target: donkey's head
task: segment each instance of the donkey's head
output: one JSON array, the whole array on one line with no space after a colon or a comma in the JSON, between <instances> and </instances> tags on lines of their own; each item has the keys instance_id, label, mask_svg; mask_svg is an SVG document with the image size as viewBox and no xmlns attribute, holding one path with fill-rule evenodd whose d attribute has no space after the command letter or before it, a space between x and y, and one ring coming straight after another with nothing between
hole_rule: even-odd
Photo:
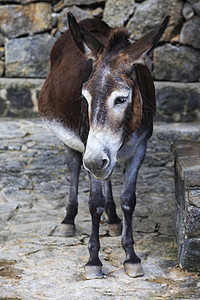
<instances>
[{"instance_id":1,"label":"donkey's head","mask_svg":"<svg viewBox=\"0 0 200 300\"><path fill-rule=\"evenodd\" d=\"M131 45L129 42L127 32L125 28L120 28L112 29L106 45L102 45L94 36L78 24L70 12L68 16L69 27L73 38L77 46L85 55L87 59L86 70L83 80L82 94L86 99L88 103L88 111L90 128L86 146L86 150L83 159L84 166L89 171L97 178L103 180L107 179L112 172L116 162L117 154L125 139L138 128L142 118L142 99L135 72L137 64L145 64L146 59L158 42L166 28L169 21L169 16L167 16L161 25Z\"/></svg>"}]
</instances>

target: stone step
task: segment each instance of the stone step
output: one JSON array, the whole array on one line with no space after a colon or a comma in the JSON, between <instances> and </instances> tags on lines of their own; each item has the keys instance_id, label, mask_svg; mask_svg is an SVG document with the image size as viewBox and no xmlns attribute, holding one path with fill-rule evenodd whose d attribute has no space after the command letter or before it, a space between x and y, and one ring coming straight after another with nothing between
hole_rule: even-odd
<instances>
[{"instance_id":1,"label":"stone step","mask_svg":"<svg viewBox=\"0 0 200 300\"><path fill-rule=\"evenodd\" d=\"M14 117L23 118L38 117L38 110L37 105L39 93L42 86L44 82L44 79L22 78L0 78L0 117Z\"/></svg>"},{"instance_id":2,"label":"stone step","mask_svg":"<svg viewBox=\"0 0 200 300\"><path fill-rule=\"evenodd\" d=\"M195 270L200 268L200 142L184 140L174 142L172 149L175 159L175 182L176 206L175 213L174 228L178 250L178 258L180 267L184 269Z\"/></svg>"},{"instance_id":3,"label":"stone step","mask_svg":"<svg viewBox=\"0 0 200 300\"><path fill-rule=\"evenodd\" d=\"M189 83L167 82L159 82L155 82L157 108L156 121L169 122L200 122L200 83ZM37 117L38 115L37 103L40 90L44 82L44 79L24 78L0 78L0 117L19 117L24 118Z\"/></svg>"}]
</instances>

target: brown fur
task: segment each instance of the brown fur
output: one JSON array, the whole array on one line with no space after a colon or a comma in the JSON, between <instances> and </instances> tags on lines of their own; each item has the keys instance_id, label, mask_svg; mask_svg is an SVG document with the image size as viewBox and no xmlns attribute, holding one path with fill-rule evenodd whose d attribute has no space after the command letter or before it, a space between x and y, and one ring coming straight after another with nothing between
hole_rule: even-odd
<instances>
[{"instance_id":1,"label":"brown fur","mask_svg":"<svg viewBox=\"0 0 200 300\"><path fill-rule=\"evenodd\" d=\"M39 98L39 112L41 116L50 120L55 119L60 121L67 127L72 129L78 133L81 131L81 126L85 126L83 123L87 117L80 114L87 112L84 106L88 106L81 96L82 76L86 61L85 57L76 46L69 31L66 31L56 42L51 52L51 70L41 90ZM103 44L105 44L111 30L105 23L99 20L90 19L79 23L90 32Z\"/></svg>"},{"instance_id":2,"label":"brown fur","mask_svg":"<svg viewBox=\"0 0 200 300\"><path fill-rule=\"evenodd\" d=\"M110 177L114 168L117 159L124 161L124 181L120 201L123 213L122 245L126 254L124 265L125 272L131 277L142 276L143 272L140 264L141 260L136 254L133 246L134 242L132 234L132 215L136 202L135 190L138 171L145 156L147 140L152 135L153 123L153 112L155 112L155 92L152 77L145 64L145 57L153 48L161 36L169 21L169 17L165 18L164 22L156 29L132 45L129 44L126 29L112 29L101 20L86 20L78 24L72 14L68 12L68 21L70 30L63 34L53 47L51 54L51 69L48 77L41 91L39 99L39 109L41 116L49 120L53 119L64 123L57 128L73 129L72 139L63 139L67 146L67 162L70 172L70 190L66 216L62 223L66 236L72 236L75 229L74 220L78 210L78 201L77 196L79 175L82 162L86 170L90 171L90 189L89 208L92 219L92 231L89 243L89 250L90 256L85 268L86 278L103 278L102 265L98 253L100 248L99 237L99 224L104 208L108 216L108 224L117 228L116 232L121 231L121 221L117 216L112 194ZM70 149L77 138L78 146L74 152ZM105 185L105 194L102 190L102 180L106 180ZM60 130L67 136L68 130ZM124 143L132 137L131 142L126 144ZM81 91L86 96L86 100L81 95ZM88 103L90 116L88 121ZM85 146L79 141L80 136ZM86 64L86 59L91 58ZM91 125L89 134L89 129L88 125Z\"/></svg>"},{"instance_id":3,"label":"brown fur","mask_svg":"<svg viewBox=\"0 0 200 300\"><path fill-rule=\"evenodd\" d=\"M42 88L39 98L39 112L41 116L49 120L55 119L63 123L63 125L75 131L81 136L81 132L84 132L87 127L87 103L81 95L82 81L82 77L86 62L86 58L80 51L75 44L69 31L66 31L58 40L55 44L51 52L51 69L49 75ZM106 65L109 62L113 72L112 75L119 80L118 84L120 85L120 79L127 82L130 87L135 83L127 74L132 67L128 58L124 53L129 45L127 31L125 28L118 28L112 29L103 22L99 20L89 19L78 23L95 36L105 47L104 52L99 56L94 64L94 68L100 64ZM155 96L153 82L149 71L145 65L136 65L136 77L137 83L135 91L135 98L132 104L132 116L130 122L130 133L137 129L142 119L144 102L147 101L150 107L155 111ZM93 83L95 80L97 87L99 78L92 78ZM141 97L145 96L142 103Z\"/></svg>"}]
</instances>

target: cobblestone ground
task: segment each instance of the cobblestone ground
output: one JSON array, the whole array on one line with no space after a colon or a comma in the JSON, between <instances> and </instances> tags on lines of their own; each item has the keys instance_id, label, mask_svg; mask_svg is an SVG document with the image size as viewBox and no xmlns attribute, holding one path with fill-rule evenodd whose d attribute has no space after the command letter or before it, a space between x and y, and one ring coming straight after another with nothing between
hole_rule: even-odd
<instances>
[{"instance_id":1,"label":"cobblestone ground","mask_svg":"<svg viewBox=\"0 0 200 300\"><path fill-rule=\"evenodd\" d=\"M79 213L76 219L77 229L75 237L71 238L58 237L58 226L65 214L65 205L69 189L69 180L64 146L43 125L40 120L0 120L0 195L0 299L21 299L25 300L40 299L175 299L200 299L200 287L199 274L180 270L177 264L177 251L173 236L174 187L173 178L173 158L170 151L172 141L183 138L199 139L200 125L172 124L156 124L154 128L154 134L150 141L146 158L138 176L137 193L138 198L134 218L134 235L136 243L136 251L142 260L145 276L140 278L133 279L124 274L122 265L124 258L124 253L121 247L121 237L109 237L106 221L106 216L103 216L100 233L101 249L101 258L105 275L103 279L85 280L84 275L84 266L88 257L87 245L91 226L87 203L89 193L87 173L82 169L80 180L79 201ZM119 199L122 182L121 166L117 165L113 178L113 188L117 206L120 215Z\"/></svg>"}]
</instances>

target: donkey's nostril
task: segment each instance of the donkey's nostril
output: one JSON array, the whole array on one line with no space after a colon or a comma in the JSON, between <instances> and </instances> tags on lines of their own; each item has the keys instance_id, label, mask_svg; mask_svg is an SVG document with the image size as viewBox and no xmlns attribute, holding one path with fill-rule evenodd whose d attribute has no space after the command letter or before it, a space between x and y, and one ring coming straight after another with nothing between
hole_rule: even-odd
<instances>
[{"instance_id":1,"label":"donkey's nostril","mask_svg":"<svg viewBox=\"0 0 200 300\"><path fill-rule=\"evenodd\" d=\"M102 159L102 170L106 169L108 167L109 163L109 157L108 156L104 151Z\"/></svg>"},{"instance_id":2,"label":"donkey's nostril","mask_svg":"<svg viewBox=\"0 0 200 300\"><path fill-rule=\"evenodd\" d=\"M104 152L103 151L103 155L98 157L92 157L91 155L89 156L86 155L83 159L84 166L85 168L93 173L105 171L109 165L110 161L108 155Z\"/></svg>"},{"instance_id":3,"label":"donkey's nostril","mask_svg":"<svg viewBox=\"0 0 200 300\"><path fill-rule=\"evenodd\" d=\"M105 159L105 158L101 160L99 159L94 162L94 169L99 170L97 171L102 171L106 169L109 163L108 159Z\"/></svg>"},{"instance_id":4,"label":"donkey's nostril","mask_svg":"<svg viewBox=\"0 0 200 300\"><path fill-rule=\"evenodd\" d=\"M109 163L109 159L103 159L102 162L102 170L104 170L108 167Z\"/></svg>"}]
</instances>

